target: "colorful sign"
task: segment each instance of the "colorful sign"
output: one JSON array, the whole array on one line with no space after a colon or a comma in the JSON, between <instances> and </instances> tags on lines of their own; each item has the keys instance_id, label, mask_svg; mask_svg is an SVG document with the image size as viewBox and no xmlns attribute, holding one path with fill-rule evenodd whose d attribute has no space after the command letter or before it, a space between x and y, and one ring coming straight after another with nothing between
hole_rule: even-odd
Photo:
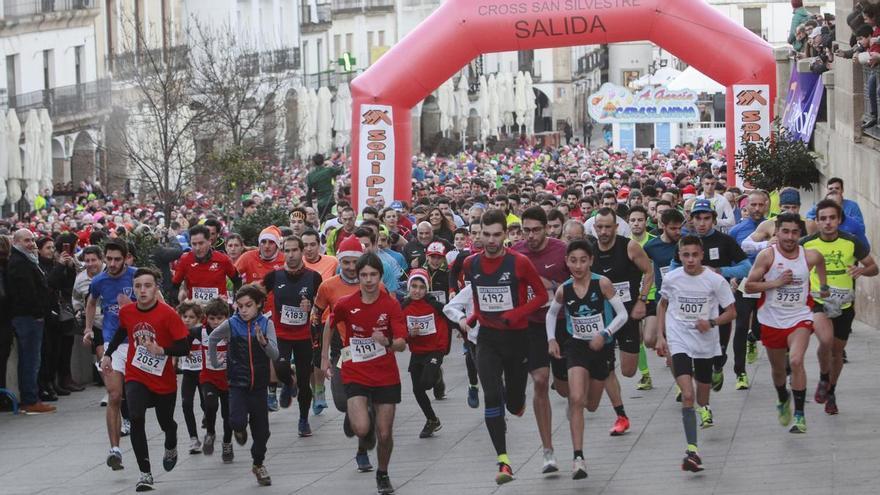
<instances>
[{"instance_id":1,"label":"colorful sign","mask_svg":"<svg viewBox=\"0 0 880 495\"><path fill-rule=\"evenodd\" d=\"M358 185L359 211L363 205L375 206L376 199L380 196L384 198L386 205L394 199L394 184L395 176L394 172L395 146L392 109L391 105L372 105L366 104L360 106L359 151L360 174L358 176Z\"/></svg>"},{"instance_id":2,"label":"colorful sign","mask_svg":"<svg viewBox=\"0 0 880 495\"><path fill-rule=\"evenodd\" d=\"M698 95L694 92L688 90L674 91L661 87L646 87L634 93L624 87L609 83L604 83L599 90L588 98L588 112L595 121L602 123L627 123L674 122L694 122L699 121L699 112L697 106Z\"/></svg>"},{"instance_id":3,"label":"colorful sign","mask_svg":"<svg viewBox=\"0 0 880 495\"><path fill-rule=\"evenodd\" d=\"M769 85L733 85L734 117L735 152L740 154L746 143L759 141L770 136L770 94Z\"/></svg>"},{"instance_id":4,"label":"colorful sign","mask_svg":"<svg viewBox=\"0 0 880 495\"><path fill-rule=\"evenodd\" d=\"M800 72L793 66L789 84L787 96L782 119L782 124L795 135L805 142L809 141L818 115L824 90L820 75L812 72Z\"/></svg>"}]
</instances>

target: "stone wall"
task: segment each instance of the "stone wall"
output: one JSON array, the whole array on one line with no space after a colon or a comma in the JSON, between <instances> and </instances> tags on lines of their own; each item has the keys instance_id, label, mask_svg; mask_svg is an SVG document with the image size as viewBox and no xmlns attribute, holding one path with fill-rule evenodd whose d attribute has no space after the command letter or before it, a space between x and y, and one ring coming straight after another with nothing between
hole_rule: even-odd
<instances>
[{"instance_id":1,"label":"stone wall","mask_svg":"<svg viewBox=\"0 0 880 495\"><path fill-rule=\"evenodd\" d=\"M844 196L859 203L864 216L868 238L872 245L872 254L880 244L880 141L862 134L860 127L865 102L863 72L860 66L847 59L837 58L833 70L824 74L823 79L827 93L827 122L817 123L813 138L815 151L820 155L821 188L824 192L824 182L831 177L841 177L845 185ZM880 307L876 304L880 297L880 277L860 279L857 284L857 318L872 327L880 323ZM853 9L854 0L837 0L836 5L836 18L843 21ZM846 22L837 22L836 39L846 48L851 32ZM780 101L785 99L788 71L778 80Z\"/></svg>"}]
</instances>

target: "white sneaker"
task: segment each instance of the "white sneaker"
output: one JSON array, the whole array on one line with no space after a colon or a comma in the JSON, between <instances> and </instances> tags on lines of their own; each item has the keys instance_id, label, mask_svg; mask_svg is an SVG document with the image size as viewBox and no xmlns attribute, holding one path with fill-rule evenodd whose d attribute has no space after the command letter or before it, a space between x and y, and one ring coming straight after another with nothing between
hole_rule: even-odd
<instances>
[{"instance_id":1,"label":"white sneaker","mask_svg":"<svg viewBox=\"0 0 880 495\"><path fill-rule=\"evenodd\" d=\"M121 431L120 434L124 437L129 435L131 431L131 424L130 420L126 419L122 419Z\"/></svg>"},{"instance_id":2,"label":"white sneaker","mask_svg":"<svg viewBox=\"0 0 880 495\"><path fill-rule=\"evenodd\" d=\"M190 446L189 451L190 454L198 454L202 453L202 445L200 441L197 437L192 437Z\"/></svg>"},{"instance_id":3,"label":"white sneaker","mask_svg":"<svg viewBox=\"0 0 880 495\"><path fill-rule=\"evenodd\" d=\"M107 393L106 392L101 400L100 405L102 407L107 407L109 399L109 397Z\"/></svg>"},{"instance_id":4,"label":"white sneaker","mask_svg":"<svg viewBox=\"0 0 880 495\"><path fill-rule=\"evenodd\" d=\"M578 457L574 460L574 464L572 478L574 480L584 479L588 477L585 464L585 459Z\"/></svg>"},{"instance_id":5,"label":"white sneaker","mask_svg":"<svg viewBox=\"0 0 880 495\"><path fill-rule=\"evenodd\" d=\"M140 478L136 486L136 492L152 491L155 488L153 487L154 483L153 478L151 473L141 473Z\"/></svg>"},{"instance_id":6,"label":"white sneaker","mask_svg":"<svg viewBox=\"0 0 880 495\"><path fill-rule=\"evenodd\" d=\"M542 473L545 474L556 472L558 471L557 461L556 460L553 449L544 449L543 456L543 464Z\"/></svg>"}]
</instances>

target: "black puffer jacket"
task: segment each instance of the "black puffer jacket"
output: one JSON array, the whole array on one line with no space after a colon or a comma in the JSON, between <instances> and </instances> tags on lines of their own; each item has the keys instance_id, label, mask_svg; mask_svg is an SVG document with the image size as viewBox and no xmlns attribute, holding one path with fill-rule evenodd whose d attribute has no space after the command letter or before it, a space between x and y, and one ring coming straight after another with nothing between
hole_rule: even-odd
<instances>
[{"instance_id":1,"label":"black puffer jacket","mask_svg":"<svg viewBox=\"0 0 880 495\"><path fill-rule=\"evenodd\" d=\"M36 318L45 318L49 308L49 289L46 275L41 268L17 249L12 248L7 268L5 285L10 309L10 313L13 317L22 316L30 316Z\"/></svg>"}]
</instances>

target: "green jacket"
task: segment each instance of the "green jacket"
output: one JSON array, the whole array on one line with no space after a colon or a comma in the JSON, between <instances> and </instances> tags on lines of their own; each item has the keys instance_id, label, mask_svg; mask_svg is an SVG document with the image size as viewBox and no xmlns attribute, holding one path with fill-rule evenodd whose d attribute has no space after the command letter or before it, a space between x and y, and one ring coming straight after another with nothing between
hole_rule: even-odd
<instances>
[{"instance_id":1,"label":"green jacket","mask_svg":"<svg viewBox=\"0 0 880 495\"><path fill-rule=\"evenodd\" d=\"M809 19L811 15L809 11L805 7L801 7L794 10L790 28L790 31L788 39L788 43L794 45L796 41L796 33L797 27L805 22Z\"/></svg>"}]
</instances>

